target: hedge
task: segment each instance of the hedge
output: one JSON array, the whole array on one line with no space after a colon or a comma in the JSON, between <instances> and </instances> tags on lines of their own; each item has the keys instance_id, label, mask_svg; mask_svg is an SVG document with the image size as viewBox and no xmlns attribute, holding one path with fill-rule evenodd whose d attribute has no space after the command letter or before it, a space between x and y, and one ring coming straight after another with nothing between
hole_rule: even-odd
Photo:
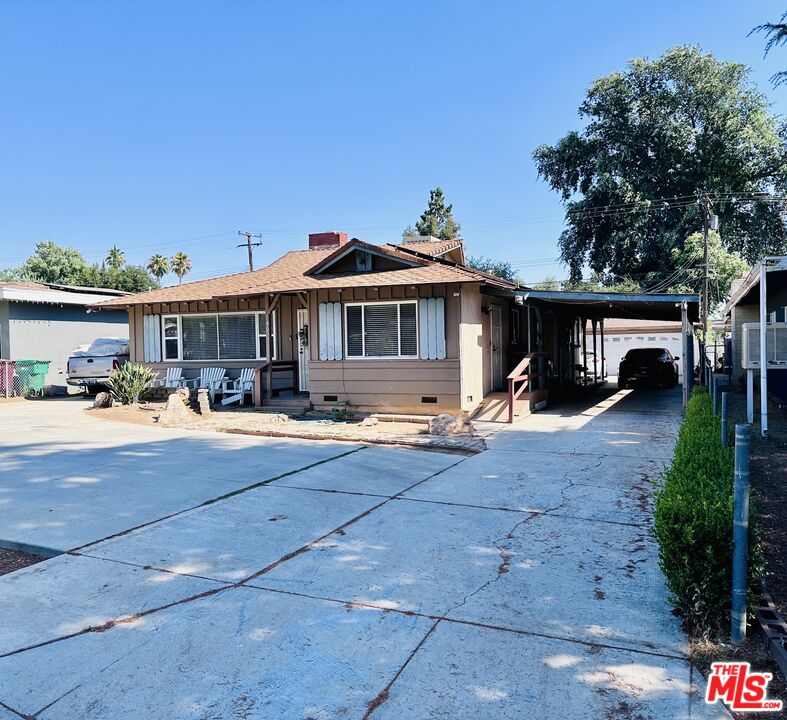
<instances>
[{"instance_id":1,"label":"hedge","mask_svg":"<svg viewBox=\"0 0 787 720\"><path fill-rule=\"evenodd\" d=\"M697 388L689 400L671 464L664 474L663 483L656 493L655 516L655 534L659 544L660 564L674 603L684 612L690 630L695 634L720 635L728 631L731 596L731 567L732 555L734 448L721 446L720 417L713 415L711 398L703 388ZM761 554L753 513L750 519L750 588L756 588L761 569Z\"/></svg>"}]
</instances>

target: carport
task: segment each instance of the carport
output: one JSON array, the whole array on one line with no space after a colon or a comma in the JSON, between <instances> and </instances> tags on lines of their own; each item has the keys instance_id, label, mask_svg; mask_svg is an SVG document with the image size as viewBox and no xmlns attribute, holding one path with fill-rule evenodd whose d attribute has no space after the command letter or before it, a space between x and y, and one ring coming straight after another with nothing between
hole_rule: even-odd
<instances>
[{"instance_id":1,"label":"carport","mask_svg":"<svg viewBox=\"0 0 787 720\"><path fill-rule=\"evenodd\" d=\"M534 308L537 322L538 350L547 355L546 381L551 395L566 396L581 388L600 384L606 380L604 349L604 319L619 318L645 320L680 321L683 329L683 351L680 359L683 373L683 402L685 407L693 378L693 356L692 325L699 317L699 296L695 294L590 292L523 289L516 291L516 301L524 306Z\"/></svg>"}]
</instances>

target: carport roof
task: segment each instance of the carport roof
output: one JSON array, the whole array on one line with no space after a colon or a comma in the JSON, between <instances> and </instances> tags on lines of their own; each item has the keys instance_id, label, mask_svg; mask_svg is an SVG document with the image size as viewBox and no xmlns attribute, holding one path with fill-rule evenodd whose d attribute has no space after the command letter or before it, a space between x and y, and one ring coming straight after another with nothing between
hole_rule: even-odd
<instances>
[{"instance_id":1,"label":"carport roof","mask_svg":"<svg viewBox=\"0 0 787 720\"><path fill-rule=\"evenodd\" d=\"M588 317L607 318L631 318L652 320L681 321L681 303L686 302L689 321L696 321L699 317L699 296L695 294L588 292L583 292L521 289L514 292L525 300L540 300L551 304L567 306Z\"/></svg>"}]
</instances>

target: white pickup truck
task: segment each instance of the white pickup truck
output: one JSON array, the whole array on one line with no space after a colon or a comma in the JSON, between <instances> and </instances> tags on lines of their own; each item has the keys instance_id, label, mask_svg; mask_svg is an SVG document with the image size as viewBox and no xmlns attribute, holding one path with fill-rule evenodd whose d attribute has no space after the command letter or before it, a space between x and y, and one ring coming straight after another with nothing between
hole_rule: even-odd
<instances>
[{"instance_id":1,"label":"white pickup truck","mask_svg":"<svg viewBox=\"0 0 787 720\"><path fill-rule=\"evenodd\" d=\"M88 346L81 346L71 353L67 365L67 383L71 386L83 386L87 392L98 391L103 387L112 372L123 365L129 358L129 350L128 339L116 337L103 337L95 340Z\"/></svg>"}]
</instances>

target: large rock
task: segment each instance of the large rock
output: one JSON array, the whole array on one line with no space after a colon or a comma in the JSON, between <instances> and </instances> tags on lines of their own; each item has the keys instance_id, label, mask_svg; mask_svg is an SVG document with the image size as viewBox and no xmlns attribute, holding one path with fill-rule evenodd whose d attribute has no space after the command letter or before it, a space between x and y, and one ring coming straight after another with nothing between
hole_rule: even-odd
<instances>
[{"instance_id":1,"label":"large rock","mask_svg":"<svg viewBox=\"0 0 787 720\"><path fill-rule=\"evenodd\" d=\"M363 427L371 427L375 426L379 424L379 419L374 417L366 417L361 421L360 426Z\"/></svg>"},{"instance_id":2,"label":"large rock","mask_svg":"<svg viewBox=\"0 0 787 720\"><path fill-rule=\"evenodd\" d=\"M92 408L107 408L112 407L113 403L113 398L109 392L100 392L96 394Z\"/></svg>"},{"instance_id":3,"label":"large rock","mask_svg":"<svg viewBox=\"0 0 787 720\"><path fill-rule=\"evenodd\" d=\"M456 417L449 414L441 414L429 420L428 430L429 434L442 436L461 435L470 435L474 433L474 428L471 422L460 417Z\"/></svg>"},{"instance_id":4,"label":"large rock","mask_svg":"<svg viewBox=\"0 0 787 720\"><path fill-rule=\"evenodd\" d=\"M159 417L159 424L165 426L173 426L183 424L191 421L191 417L187 408L179 394L174 393L169 396L165 407Z\"/></svg>"}]
</instances>

